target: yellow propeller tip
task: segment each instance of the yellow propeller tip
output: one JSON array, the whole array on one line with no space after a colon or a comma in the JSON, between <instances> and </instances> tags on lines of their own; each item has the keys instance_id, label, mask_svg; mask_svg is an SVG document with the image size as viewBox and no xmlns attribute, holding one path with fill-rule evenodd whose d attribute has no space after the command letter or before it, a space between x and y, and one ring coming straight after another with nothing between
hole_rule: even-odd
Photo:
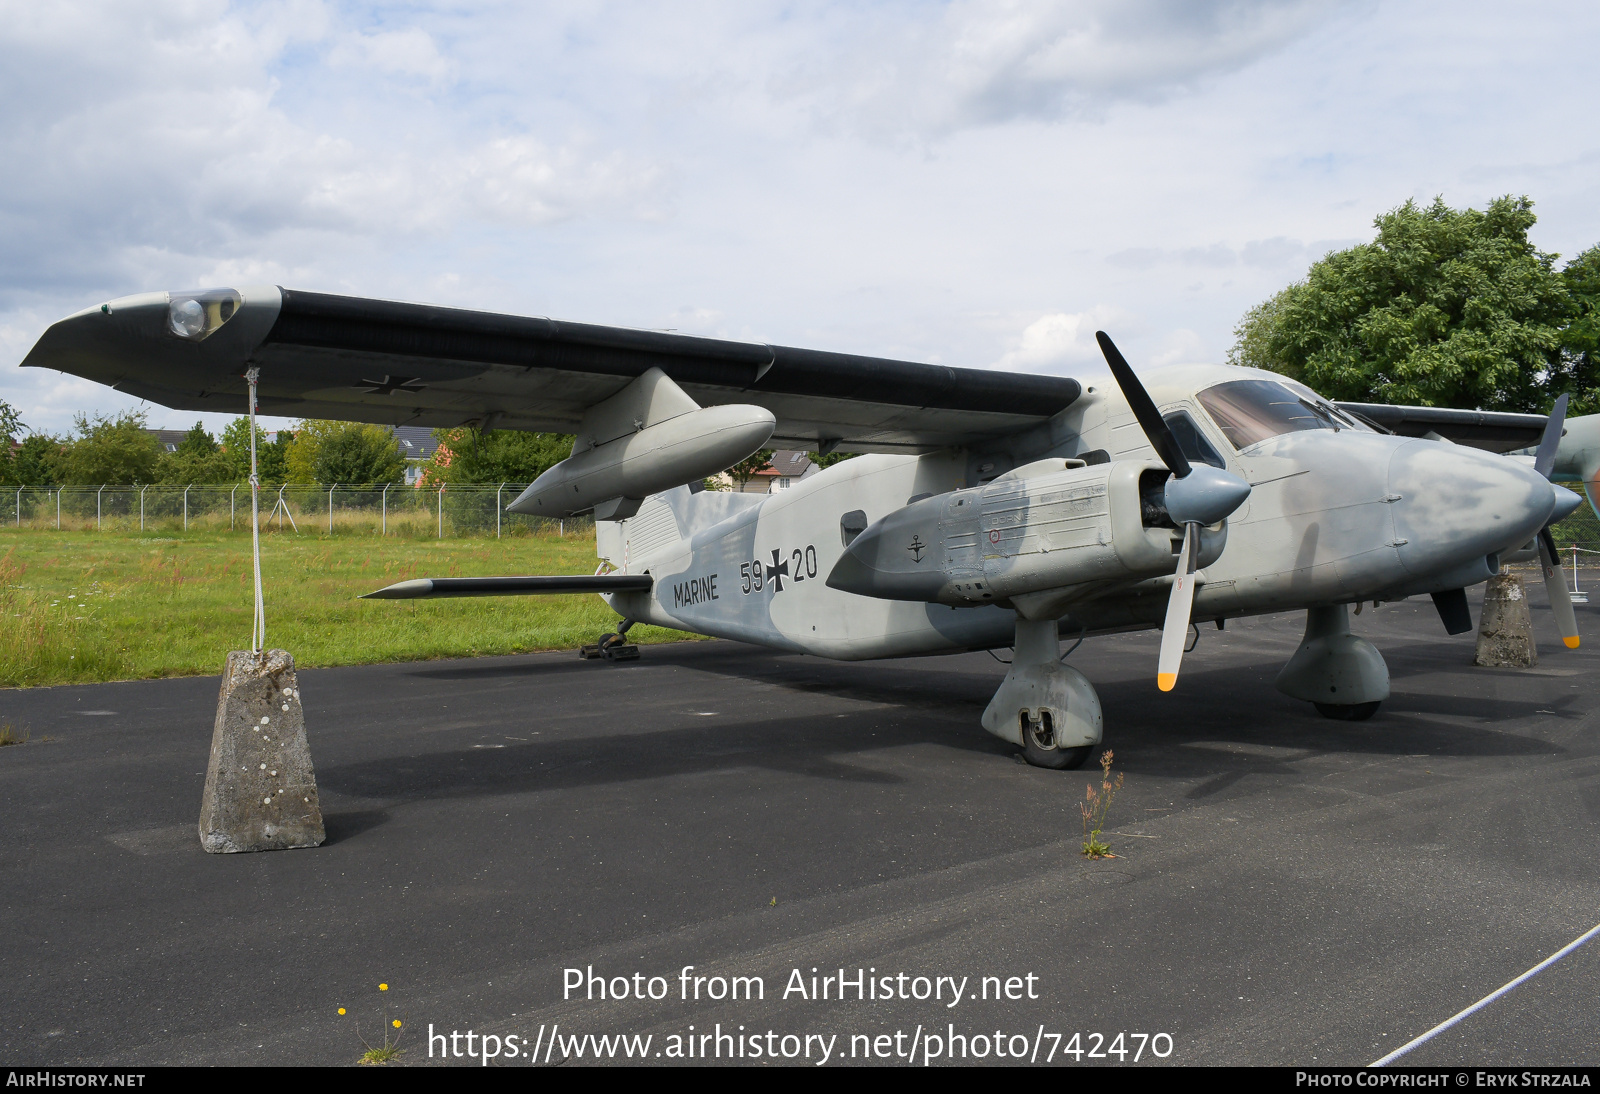
<instances>
[{"instance_id":1,"label":"yellow propeller tip","mask_svg":"<svg viewBox=\"0 0 1600 1094\"><path fill-rule=\"evenodd\" d=\"M1166 692L1173 690L1177 677L1177 673L1158 673L1158 687L1161 691Z\"/></svg>"},{"instance_id":2,"label":"yellow propeller tip","mask_svg":"<svg viewBox=\"0 0 1600 1094\"><path fill-rule=\"evenodd\" d=\"M1564 636L1563 641L1567 648L1572 649L1579 648L1580 642L1580 637L1576 636Z\"/></svg>"}]
</instances>

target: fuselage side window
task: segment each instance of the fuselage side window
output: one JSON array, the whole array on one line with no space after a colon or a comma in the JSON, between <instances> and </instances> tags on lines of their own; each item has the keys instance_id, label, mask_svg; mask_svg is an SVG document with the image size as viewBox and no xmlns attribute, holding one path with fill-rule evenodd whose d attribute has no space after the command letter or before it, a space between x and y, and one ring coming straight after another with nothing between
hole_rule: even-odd
<instances>
[{"instance_id":1,"label":"fuselage side window","mask_svg":"<svg viewBox=\"0 0 1600 1094\"><path fill-rule=\"evenodd\" d=\"M1195 422L1186 412L1179 411L1166 415L1164 420L1173 433L1183 454L1193 463L1202 463L1226 470L1225 461L1204 436Z\"/></svg>"}]
</instances>

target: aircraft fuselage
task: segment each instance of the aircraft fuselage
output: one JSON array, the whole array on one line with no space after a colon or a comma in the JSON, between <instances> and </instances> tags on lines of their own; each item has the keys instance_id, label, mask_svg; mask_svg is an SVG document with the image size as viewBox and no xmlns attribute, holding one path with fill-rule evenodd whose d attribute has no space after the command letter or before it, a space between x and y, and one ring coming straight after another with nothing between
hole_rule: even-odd
<instances>
[{"instance_id":1,"label":"aircraft fuselage","mask_svg":"<svg viewBox=\"0 0 1600 1094\"><path fill-rule=\"evenodd\" d=\"M653 575L651 591L609 596L614 611L641 622L839 659L880 658L1011 646L1018 614L1056 617L1065 636L1160 626L1172 564L1165 559L1128 563L1129 512L1103 484L1118 467L1163 474L1145 437L1115 387L1089 389L1047 432L979 452L950 450L905 456L872 454L841 462L770 496L680 489L654 496L629 521L601 523L599 554L620 571ZM1255 370L1206 365L1155 372L1146 381L1164 416L1185 415L1224 467L1251 484L1249 500L1206 540L1193 616L1198 621L1445 591L1481 582L1497 570L1500 556L1526 543L1550 516L1554 497L1546 480L1511 459L1446 442L1392 436L1361 426L1294 430L1237 449L1195 395L1227 380L1284 380ZM896 574L957 567L941 602L859 594L828 585L850 542L901 511L899 538L878 548L894 554ZM1030 599L997 592L1022 566L1063 566L1075 579ZM957 526L938 498L971 498L972 518ZM1145 527L1144 538L1176 549L1177 529ZM1123 556L1121 564L1072 564L1096 552ZM918 504L930 514L921 525L909 515Z\"/></svg>"}]
</instances>

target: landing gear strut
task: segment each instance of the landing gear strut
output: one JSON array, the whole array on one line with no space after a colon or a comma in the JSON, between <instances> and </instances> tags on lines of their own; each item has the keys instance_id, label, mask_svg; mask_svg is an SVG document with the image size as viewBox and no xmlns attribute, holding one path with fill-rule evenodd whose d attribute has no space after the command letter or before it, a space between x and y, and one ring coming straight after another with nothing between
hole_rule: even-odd
<instances>
[{"instance_id":1,"label":"landing gear strut","mask_svg":"<svg viewBox=\"0 0 1600 1094\"><path fill-rule=\"evenodd\" d=\"M1289 696L1311 702L1322 716L1343 721L1363 721L1372 717L1390 693L1389 673L1381 654L1371 643L1351 633L1346 605L1309 608L1304 637L1298 649L1276 678L1276 688Z\"/></svg>"},{"instance_id":2,"label":"landing gear strut","mask_svg":"<svg viewBox=\"0 0 1600 1094\"><path fill-rule=\"evenodd\" d=\"M601 635L597 643L580 647L579 656L583 659L592 659L603 658L610 661L630 661L639 659L639 651L636 645L627 643L624 636L633 624L634 620L628 619L623 621L616 632L609 632Z\"/></svg>"},{"instance_id":3,"label":"landing gear strut","mask_svg":"<svg viewBox=\"0 0 1600 1094\"><path fill-rule=\"evenodd\" d=\"M1056 620L1035 621L1018 618L1012 666L982 717L985 730L1022 747L1027 763L1050 769L1075 769L1083 765L1101 738L1103 724L1099 700L1091 684L1081 673L1060 663Z\"/></svg>"}]
</instances>

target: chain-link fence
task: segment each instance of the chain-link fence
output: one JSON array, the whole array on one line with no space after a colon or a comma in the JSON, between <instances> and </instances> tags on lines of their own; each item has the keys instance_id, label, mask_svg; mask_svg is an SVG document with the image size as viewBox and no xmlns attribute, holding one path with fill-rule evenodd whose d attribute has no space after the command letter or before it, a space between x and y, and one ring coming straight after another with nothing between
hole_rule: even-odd
<instances>
[{"instance_id":1,"label":"chain-link fence","mask_svg":"<svg viewBox=\"0 0 1600 1094\"><path fill-rule=\"evenodd\" d=\"M417 488L403 485L291 485L261 489L262 525L289 532L333 534L350 533L431 537L543 534L560 534L593 527L589 517L557 521L504 512L504 506L526 488L526 482ZM6 487L0 499L0 525L37 528L124 530L249 530L249 489L247 484L198 484L190 486L130 486ZM1587 503L1551 530L1564 554L1574 546L1586 551L1600 551L1600 521Z\"/></svg>"},{"instance_id":2,"label":"chain-link fence","mask_svg":"<svg viewBox=\"0 0 1600 1094\"><path fill-rule=\"evenodd\" d=\"M1587 501L1570 516L1552 528L1552 534L1558 546L1564 550L1575 546L1583 550L1593 551L1600 550L1600 521Z\"/></svg>"},{"instance_id":3,"label":"chain-link fence","mask_svg":"<svg viewBox=\"0 0 1600 1094\"><path fill-rule=\"evenodd\" d=\"M506 512L504 507L526 487L526 483L421 487L399 485L287 485L260 489L262 528L289 533L394 535L418 538L472 537L547 534L563 535L593 528L589 517L561 521ZM250 527L250 489L248 484L197 485L6 487L3 524L21 528L52 528L62 530L248 531Z\"/></svg>"}]
</instances>

